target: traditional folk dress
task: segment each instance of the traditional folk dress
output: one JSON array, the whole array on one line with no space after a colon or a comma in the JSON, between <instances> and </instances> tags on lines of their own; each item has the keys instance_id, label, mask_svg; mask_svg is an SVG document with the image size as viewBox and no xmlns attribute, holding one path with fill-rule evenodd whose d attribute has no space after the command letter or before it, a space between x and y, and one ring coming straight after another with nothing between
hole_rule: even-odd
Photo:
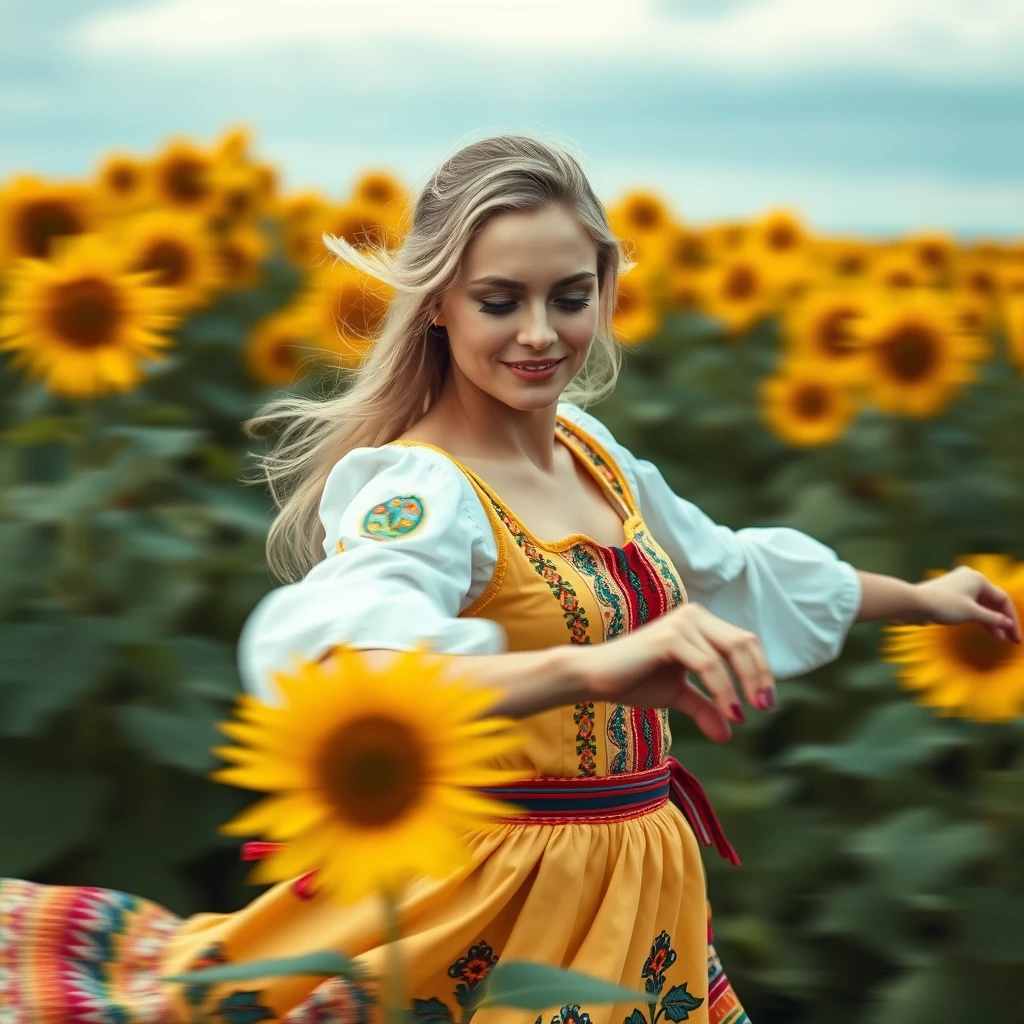
<instances>
[{"instance_id":1,"label":"traditional folk dress","mask_svg":"<svg viewBox=\"0 0 1024 1024\"><path fill-rule=\"evenodd\" d=\"M597 419L567 401L559 404L556 435L598 482L623 519L623 543L606 547L581 534L548 541L532 535L509 504L475 473L433 445L404 441L352 451L338 462L326 483L320 508L326 557L301 581L272 590L252 612L239 641L239 666L245 688L273 701L272 671L291 669L293 654L317 659L341 641L359 648L407 649L428 638L440 652L481 654L600 642L625 633L689 600L758 635L777 680L804 673L837 657L856 614L861 593L855 569L818 541L789 527L727 529L673 492L655 466L630 454ZM542 1024L654 1024L658 1019L737 1024L747 1019L711 943L700 844L732 854L698 785L671 758L667 712L589 701L525 718L526 750L505 763L534 773L513 795L529 809L525 818L471 836L472 862L457 878L417 882L407 893L402 916L406 990L424 1024L534 1022L537 1015L507 1010L474 1010L482 980L498 959L525 959L569 967L647 992L647 1005L565 1005ZM285 956L332 947L361 958L374 974L383 968L380 912L375 899L344 908L295 881L271 887L238 912L177 918L152 902L108 889L0 883L0 1022L256 1021L362 1021L370 1014L362 989L340 981L293 977L182 987L160 984L160 976L199 966Z\"/></svg>"}]
</instances>

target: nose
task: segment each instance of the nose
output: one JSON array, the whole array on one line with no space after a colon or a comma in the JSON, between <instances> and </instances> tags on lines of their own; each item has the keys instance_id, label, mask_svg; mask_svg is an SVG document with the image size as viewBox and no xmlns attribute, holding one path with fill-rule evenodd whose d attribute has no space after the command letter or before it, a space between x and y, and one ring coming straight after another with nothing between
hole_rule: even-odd
<instances>
[{"instance_id":1,"label":"nose","mask_svg":"<svg viewBox=\"0 0 1024 1024\"><path fill-rule=\"evenodd\" d=\"M523 322L518 333L518 340L521 344L540 349L547 347L558 340L557 332L548 320L547 313L545 306L542 302L539 307L533 309L527 316Z\"/></svg>"}]
</instances>

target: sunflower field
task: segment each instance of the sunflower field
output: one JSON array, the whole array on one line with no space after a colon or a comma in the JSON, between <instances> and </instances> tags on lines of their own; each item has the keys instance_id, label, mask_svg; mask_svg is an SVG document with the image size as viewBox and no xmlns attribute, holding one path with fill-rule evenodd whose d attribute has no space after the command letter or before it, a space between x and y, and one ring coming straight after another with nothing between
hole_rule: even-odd
<instances>
[{"instance_id":1,"label":"sunflower field","mask_svg":"<svg viewBox=\"0 0 1024 1024\"><path fill-rule=\"evenodd\" d=\"M174 137L156 154L111 153L88 180L65 182L24 174L0 183L0 816L0 875L129 890L182 913L233 910L254 898L234 841L216 828L248 803L246 795L208 780L222 722L239 690L234 648L246 615L273 584L262 558L273 505L251 472L252 446L239 424L280 389L320 394L359 359L388 290L327 259L321 233L399 246L411 207L406 187L386 170L367 170L341 198L282 191L275 167L253 155L249 131L239 126L209 144ZM781 524L809 532L859 568L916 581L966 562L1024 602L1024 242L959 240L938 229L887 239L824 236L781 207L752 220L698 225L679 218L656 192L637 189L608 203L609 222L638 264L621 279L614 323L627 359L616 393L593 410L626 446L660 466L674 489L730 528ZM977 1015L1017 1020L1024 942L1024 651L974 626L920 627L857 624L839 661L782 685L777 711L755 715L721 748L704 742L686 720L675 722L676 755L702 778L744 863L739 870L707 860L717 946L753 1021L904 1024Z\"/></svg>"}]
</instances>

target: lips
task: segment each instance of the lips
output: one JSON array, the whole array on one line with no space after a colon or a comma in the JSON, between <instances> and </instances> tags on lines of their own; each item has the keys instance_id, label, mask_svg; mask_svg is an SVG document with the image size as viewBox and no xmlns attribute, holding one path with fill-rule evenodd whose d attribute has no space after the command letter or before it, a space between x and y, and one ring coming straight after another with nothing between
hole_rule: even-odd
<instances>
[{"instance_id":1,"label":"lips","mask_svg":"<svg viewBox=\"0 0 1024 1024\"><path fill-rule=\"evenodd\" d=\"M559 359L539 361L523 362L516 363L506 362L507 366L529 370L536 370L547 369L552 367L563 361L565 357Z\"/></svg>"}]
</instances>

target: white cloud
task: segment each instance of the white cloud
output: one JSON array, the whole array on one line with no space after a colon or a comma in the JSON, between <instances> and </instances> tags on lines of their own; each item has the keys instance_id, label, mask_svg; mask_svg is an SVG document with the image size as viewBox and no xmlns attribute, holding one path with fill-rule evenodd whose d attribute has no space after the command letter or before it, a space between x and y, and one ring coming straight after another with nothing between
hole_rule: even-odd
<instances>
[{"instance_id":1,"label":"white cloud","mask_svg":"<svg viewBox=\"0 0 1024 1024\"><path fill-rule=\"evenodd\" d=\"M739 3L707 3L694 0L345 0L156 0L148 5L98 13L84 23L79 39L82 47L93 54L132 56L221 56L297 43L329 49L358 42L370 46L400 37L419 39L434 49L468 45L503 56L505 60L611 55L621 58L719 69L738 74L885 68L932 78L1016 78L1024 75L1024 5L1017 0L860 0L842 4L825 0L749 0Z\"/></svg>"}]
</instances>

